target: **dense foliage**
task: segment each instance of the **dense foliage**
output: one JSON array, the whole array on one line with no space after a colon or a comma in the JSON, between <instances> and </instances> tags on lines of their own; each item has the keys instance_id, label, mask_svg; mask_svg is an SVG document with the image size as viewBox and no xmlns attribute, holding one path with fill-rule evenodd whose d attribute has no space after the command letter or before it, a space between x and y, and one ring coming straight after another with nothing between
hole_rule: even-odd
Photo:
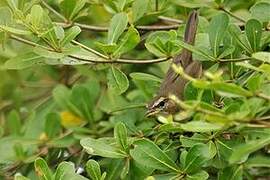
<instances>
[{"instance_id":1,"label":"dense foliage","mask_svg":"<svg viewBox=\"0 0 270 180\"><path fill-rule=\"evenodd\" d=\"M270 37L270 0L264 0L36 0L0 0L0 76L0 178L21 180L34 179L54 180L79 179L107 180L130 179L138 180L181 179L208 179L230 180L264 178L270 177ZM201 78L195 79L185 74L181 67L174 66L175 72L189 80L182 100L172 97L183 110L172 118L159 117L145 118L145 105L156 93L163 77L171 63L171 58L180 52L183 47L192 51L194 59L202 63L204 72ZM200 12L199 25L195 46L183 43L183 34L186 20L189 12L195 8Z\"/></svg>"}]
</instances>

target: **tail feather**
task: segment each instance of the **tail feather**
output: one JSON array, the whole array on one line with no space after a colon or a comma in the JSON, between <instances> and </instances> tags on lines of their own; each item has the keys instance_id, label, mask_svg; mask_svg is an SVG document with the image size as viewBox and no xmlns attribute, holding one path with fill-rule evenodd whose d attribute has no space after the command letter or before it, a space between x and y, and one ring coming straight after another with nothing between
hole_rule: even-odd
<instances>
[{"instance_id":1,"label":"tail feather","mask_svg":"<svg viewBox=\"0 0 270 180\"><path fill-rule=\"evenodd\" d=\"M190 13L187 21L186 26L184 37L184 42L190 44L190 45L194 45L195 41L196 34L198 23L198 12L195 10ZM192 61L192 52L186 49L183 49L181 53L177 56L175 57L174 62L175 64L181 63L184 68L188 66Z\"/></svg>"}]
</instances>

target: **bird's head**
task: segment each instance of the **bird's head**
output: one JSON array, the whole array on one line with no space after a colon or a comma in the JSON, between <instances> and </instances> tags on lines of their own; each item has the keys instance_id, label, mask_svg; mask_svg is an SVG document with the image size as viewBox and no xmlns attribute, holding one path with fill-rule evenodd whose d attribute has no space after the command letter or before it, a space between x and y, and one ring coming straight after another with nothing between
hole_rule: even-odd
<instances>
[{"instance_id":1,"label":"bird's head","mask_svg":"<svg viewBox=\"0 0 270 180\"><path fill-rule=\"evenodd\" d=\"M146 117L150 117L156 115L168 115L175 114L178 110L177 104L171 99L167 97L160 96L156 96L146 107L147 107Z\"/></svg>"}]
</instances>

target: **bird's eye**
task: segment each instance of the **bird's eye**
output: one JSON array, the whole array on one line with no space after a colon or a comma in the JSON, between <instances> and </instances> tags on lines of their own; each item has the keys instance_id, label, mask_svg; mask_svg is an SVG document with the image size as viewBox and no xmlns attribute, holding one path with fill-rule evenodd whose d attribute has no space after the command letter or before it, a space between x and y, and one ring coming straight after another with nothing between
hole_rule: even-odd
<instances>
[{"instance_id":1,"label":"bird's eye","mask_svg":"<svg viewBox=\"0 0 270 180\"><path fill-rule=\"evenodd\" d=\"M163 101L162 100L159 104L159 107L163 108L165 106L165 102Z\"/></svg>"}]
</instances>

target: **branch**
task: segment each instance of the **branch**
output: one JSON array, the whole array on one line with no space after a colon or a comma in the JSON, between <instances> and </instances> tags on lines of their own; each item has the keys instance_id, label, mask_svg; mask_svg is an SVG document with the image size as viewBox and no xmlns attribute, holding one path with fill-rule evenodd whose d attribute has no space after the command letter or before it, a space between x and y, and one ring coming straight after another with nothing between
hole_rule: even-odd
<instances>
[{"instance_id":1,"label":"branch","mask_svg":"<svg viewBox=\"0 0 270 180\"><path fill-rule=\"evenodd\" d=\"M54 51L54 49L44 46L28 40L26 39L24 39L15 35L10 35L11 40L12 39L23 43L34 47L39 47L50 51Z\"/></svg>"},{"instance_id":2,"label":"branch","mask_svg":"<svg viewBox=\"0 0 270 180\"><path fill-rule=\"evenodd\" d=\"M64 21L65 22L56 22L55 24L65 27L69 27L73 25L79 26L82 29L92 31L103 32L107 32L109 28L100 26L90 25L74 22L73 23L69 23L67 19L62 15L55 10L48 4L45 1L41 0L42 4L50 11L58 17ZM183 22L181 21L177 21L177 24L169 25L159 25L141 26L136 26L137 29L143 31L163 30L177 29L179 26L179 22ZM171 18L159 17L162 19L167 21L176 22L176 21Z\"/></svg>"},{"instance_id":3,"label":"branch","mask_svg":"<svg viewBox=\"0 0 270 180\"><path fill-rule=\"evenodd\" d=\"M172 58L170 57L166 57L154 59L140 59L142 60L134 59L121 59L121 58L114 60L105 59L103 60L96 60L85 58L80 57L72 55L68 55L68 57L78 60L86 62L97 63L101 63L106 64L104 63L111 64L149 64L158 63L166 61L167 61ZM44 49L49 51L56 52L54 49L43 46L23 38L13 35L11 35L11 38L15 40L31 46L34 47L40 47ZM92 52L93 51L95 51L95 53L99 53L98 52L78 42L74 41L76 43L83 48ZM104 56L103 54L102 56Z\"/></svg>"},{"instance_id":4,"label":"branch","mask_svg":"<svg viewBox=\"0 0 270 180\"><path fill-rule=\"evenodd\" d=\"M82 29L90 31L102 32L106 32L110 29L108 27L100 26L90 25L74 22L72 25L71 23L55 22L54 24L61 26L65 28L67 28L73 25L79 26ZM137 29L141 31L151 31L162 30L166 30L177 29L179 26L179 24L174 24L172 25L159 25L141 26L135 26L136 28Z\"/></svg>"},{"instance_id":5,"label":"branch","mask_svg":"<svg viewBox=\"0 0 270 180\"><path fill-rule=\"evenodd\" d=\"M53 8L43 0L41 0L41 2L44 6L58 17L65 22L69 22L68 21L64 16L59 13Z\"/></svg>"},{"instance_id":6,"label":"branch","mask_svg":"<svg viewBox=\"0 0 270 180\"><path fill-rule=\"evenodd\" d=\"M163 16L158 16L159 19L163 21L173 23L181 24L184 22L181 20L169 17Z\"/></svg>"},{"instance_id":7,"label":"branch","mask_svg":"<svg viewBox=\"0 0 270 180\"><path fill-rule=\"evenodd\" d=\"M256 96L264 99L268 101L270 101L270 96L267 95L262 93L257 93Z\"/></svg>"},{"instance_id":8,"label":"branch","mask_svg":"<svg viewBox=\"0 0 270 180\"><path fill-rule=\"evenodd\" d=\"M253 59L252 57L243 57L245 58L240 58L226 59L218 59L218 62L222 63L233 62L240 62Z\"/></svg>"},{"instance_id":9,"label":"branch","mask_svg":"<svg viewBox=\"0 0 270 180\"><path fill-rule=\"evenodd\" d=\"M166 61L167 61L172 58L171 57L167 57L154 59L145 59L137 60L139 59L134 60L130 59L125 59L109 60L96 60L85 58L80 57L72 55L68 55L68 57L78 60L86 62L96 63L109 64L149 64L158 63Z\"/></svg>"},{"instance_id":10,"label":"branch","mask_svg":"<svg viewBox=\"0 0 270 180\"><path fill-rule=\"evenodd\" d=\"M247 22L243 19L237 16L231 12L227 10L223 7L220 7L220 11L221 10L229 15L234 18L240 21L240 22L244 23Z\"/></svg>"}]
</instances>

